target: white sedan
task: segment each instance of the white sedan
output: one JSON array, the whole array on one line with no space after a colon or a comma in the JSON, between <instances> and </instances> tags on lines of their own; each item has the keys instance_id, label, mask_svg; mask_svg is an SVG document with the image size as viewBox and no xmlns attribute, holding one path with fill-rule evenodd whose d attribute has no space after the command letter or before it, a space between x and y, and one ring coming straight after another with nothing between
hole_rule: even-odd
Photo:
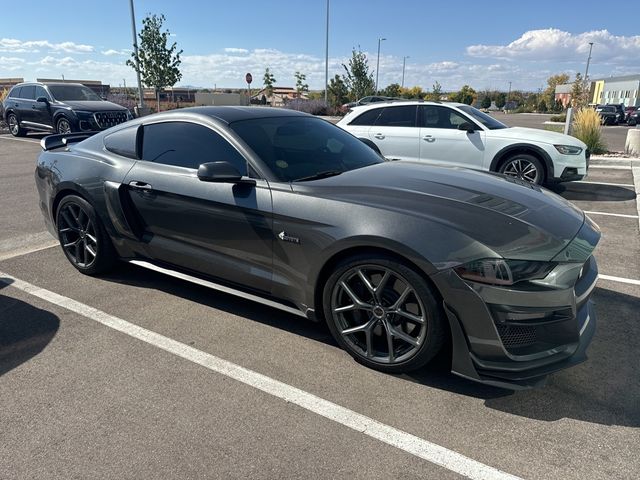
<instances>
[{"instance_id":1,"label":"white sedan","mask_svg":"<svg viewBox=\"0 0 640 480\"><path fill-rule=\"evenodd\" d=\"M506 126L492 117L466 104L414 101L378 103L355 108L336 124L364 141L390 160L417 160L432 163L498 172L537 184L583 179L587 174L589 151L583 142L574 137L544 130Z\"/></svg>"}]
</instances>

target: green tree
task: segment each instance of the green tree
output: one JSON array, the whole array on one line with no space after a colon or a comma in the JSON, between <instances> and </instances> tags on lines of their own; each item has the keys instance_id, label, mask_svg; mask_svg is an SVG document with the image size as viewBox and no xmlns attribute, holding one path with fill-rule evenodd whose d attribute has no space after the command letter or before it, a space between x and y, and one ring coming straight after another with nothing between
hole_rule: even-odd
<instances>
[{"instance_id":1,"label":"green tree","mask_svg":"<svg viewBox=\"0 0 640 480\"><path fill-rule=\"evenodd\" d=\"M486 93L481 102L481 107L484 109L488 109L491 105L491 99L489 95L487 94Z\"/></svg>"},{"instance_id":2,"label":"green tree","mask_svg":"<svg viewBox=\"0 0 640 480\"><path fill-rule=\"evenodd\" d=\"M581 74L578 72L573 83L571 93L571 102L573 107L576 108L584 105L585 101L584 94L585 89L584 86L584 82Z\"/></svg>"},{"instance_id":3,"label":"green tree","mask_svg":"<svg viewBox=\"0 0 640 480\"><path fill-rule=\"evenodd\" d=\"M400 93L400 97L408 99L424 99L425 94L420 86L415 86L410 88L402 88L401 86Z\"/></svg>"},{"instance_id":4,"label":"green tree","mask_svg":"<svg viewBox=\"0 0 640 480\"><path fill-rule=\"evenodd\" d=\"M295 75L296 83L296 90L299 98L303 93L308 92L309 88L309 87L307 83L305 83L306 77L306 75L301 73L298 71L296 71L294 77Z\"/></svg>"},{"instance_id":5,"label":"green tree","mask_svg":"<svg viewBox=\"0 0 640 480\"><path fill-rule=\"evenodd\" d=\"M159 98L160 90L166 87L175 85L182 77L179 67L181 63L180 56L183 51L178 49L175 41L171 46L167 46L170 34L169 30L161 31L165 20L164 15L153 14L143 19L143 27L139 35L139 45L137 58L135 52L131 53L132 59L127 60L126 64L140 73L142 82L145 86L154 88L157 102L157 110L160 111L160 102Z\"/></svg>"},{"instance_id":6,"label":"green tree","mask_svg":"<svg viewBox=\"0 0 640 480\"><path fill-rule=\"evenodd\" d=\"M342 105L348 102L349 96L349 92L341 76L336 74L334 78L330 79L328 90L328 100L331 106L337 107Z\"/></svg>"},{"instance_id":7,"label":"green tree","mask_svg":"<svg viewBox=\"0 0 640 480\"><path fill-rule=\"evenodd\" d=\"M506 102L506 94L503 92L498 92L495 97L494 99L496 103L496 108L501 109L505 106Z\"/></svg>"},{"instance_id":8,"label":"green tree","mask_svg":"<svg viewBox=\"0 0 640 480\"><path fill-rule=\"evenodd\" d=\"M400 85L396 83L393 83L389 85L381 92L382 95L392 97L399 97L401 93L401 89Z\"/></svg>"},{"instance_id":9,"label":"green tree","mask_svg":"<svg viewBox=\"0 0 640 480\"><path fill-rule=\"evenodd\" d=\"M440 101L441 99L442 94L442 90L441 86L437 80L433 85L432 87L432 91L426 94L425 97L426 100L435 101Z\"/></svg>"},{"instance_id":10,"label":"green tree","mask_svg":"<svg viewBox=\"0 0 640 480\"><path fill-rule=\"evenodd\" d=\"M468 85L464 85L458 92L454 94L449 97L451 101L462 103L469 105L473 103L474 98L476 95L476 91Z\"/></svg>"},{"instance_id":11,"label":"green tree","mask_svg":"<svg viewBox=\"0 0 640 480\"><path fill-rule=\"evenodd\" d=\"M342 64L347 75L343 75L343 80L348 90L350 99L355 101L365 96L374 94L375 84L373 77L373 73L370 72L366 55L359 49L352 49L352 56L349 61L349 65Z\"/></svg>"},{"instance_id":12,"label":"green tree","mask_svg":"<svg viewBox=\"0 0 640 480\"><path fill-rule=\"evenodd\" d=\"M269 96L272 96L274 84L277 83L277 82L274 75L270 72L269 68L267 67L264 74L263 79L263 84Z\"/></svg>"},{"instance_id":13,"label":"green tree","mask_svg":"<svg viewBox=\"0 0 640 480\"><path fill-rule=\"evenodd\" d=\"M546 103L544 99L543 99L538 103L537 110L542 113L546 113L547 111L547 107Z\"/></svg>"}]
</instances>

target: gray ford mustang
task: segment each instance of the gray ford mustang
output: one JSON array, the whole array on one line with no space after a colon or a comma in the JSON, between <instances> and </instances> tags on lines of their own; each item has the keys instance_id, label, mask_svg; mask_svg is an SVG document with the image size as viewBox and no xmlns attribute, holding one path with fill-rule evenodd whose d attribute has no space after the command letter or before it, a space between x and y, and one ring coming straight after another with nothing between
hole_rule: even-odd
<instances>
[{"instance_id":1,"label":"gray ford mustang","mask_svg":"<svg viewBox=\"0 0 640 480\"><path fill-rule=\"evenodd\" d=\"M202 107L147 116L96 134L56 135L44 138L35 176L42 210L49 230L60 240L63 252L75 268L88 275L100 274L123 260L327 323L337 342L360 363L385 372L400 373L423 367L448 343L453 373L483 383L515 389L540 385L548 374L586 360L585 351L595 331L595 317L590 297L598 276L593 251L601 236L598 228L580 210L553 193L517 179L463 169L430 166L409 162L388 162L355 137L326 121L293 111L268 108Z\"/></svg>"}]
</instances>

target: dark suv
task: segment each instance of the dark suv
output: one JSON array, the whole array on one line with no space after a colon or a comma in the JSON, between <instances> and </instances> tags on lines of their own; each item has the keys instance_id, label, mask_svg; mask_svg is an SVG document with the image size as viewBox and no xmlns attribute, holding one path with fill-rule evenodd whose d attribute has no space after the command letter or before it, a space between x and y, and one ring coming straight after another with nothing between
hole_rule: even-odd
<instances>
[{"instance_id":1,"label":"dark suv","mask_svg":"<svg viewBox=\"0 0 640 480\"><path fill-rule=\"evenodd\" d=\"M13 87L3 103L5 119L13 136L24 136L28 130L45 132L64 133L102 130L119 124L133 118L128 109L119 105L104 100L90 89L82 84L67 83L22 83Z\"/></svg>"}]
</instances>

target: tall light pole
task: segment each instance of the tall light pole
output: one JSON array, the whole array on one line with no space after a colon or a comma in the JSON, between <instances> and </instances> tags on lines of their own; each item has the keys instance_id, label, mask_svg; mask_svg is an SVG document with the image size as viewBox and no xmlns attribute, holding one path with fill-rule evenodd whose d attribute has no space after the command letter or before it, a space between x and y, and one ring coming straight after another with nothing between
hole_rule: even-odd
<instances>
[{"instance_id":1,"label":"tall light pole","mask_svg":"<svg viewBox=\"0 0 640 480\"><path fill-rule=\"evenodd\" d=\"M380 48L381 42L386 40L386 38L379 37L378 40L377 60L376 71L375 92L375 94L377 94L378 88L379 68Z\"/></svg>"},{"instance_id":2,"label":"tall light pole","mask_svg":"<svg viewBox=\"0 0 640 480\"><path fill-rule=\"evenodd\" d=\"M586 98L588 99L587 87L588 83L587 82L589 67L591 58L592 50L594 43L595 42L589 42L590 48L585 71L583 91Z\"/></svg>"},{"instance_id":3,"label":"tall light pole","mask_svg":"<svg viewBox=\"0 0 640 480\"><path fill-rule=\"evenodd\" d=\"M510 95L512 84L511 80L509 83L509 88L507 97L505 105L505 110L508 111L508 104L510 97Z\"/></svg>"},{"instance_id":4,"label":"tall light pole","mask_svg":"<svg viewBox=\"0 0 640 480\"><path fill-rule=\"evenodd\" d=\"M139 69L137 36L136 31L135 18L134 5L133 0L130 0L130 4L131 22L132 29L133 45L135 57L136 70L139 95L140 100L139 104L141 108L144 108L144 99L142 86L140 74Z\"/></svg>"},{"instance_id":5,"label":"tall light pole","mask_svg":"<svg viewBox=\"0 0 640 480\"><path fill-rule=\"evenodd\" d=\"M409 56L404 56L403 59L402 78L401 88L402 87L404 87L405 73L406 59L411 57Z\"/></svg>"},{"instance_id":6,"label":"tall light pole","mask_svg":"<svg viewBox=\"0 0 640 480\"><path fill-rule=\"evenodd\" d=\"M328 76L328 69L329 47L329 0L327 0L326 5L326 28L325 51L325 87L324 100L326 105L328 102L328 87L329 83Z\"/></svg>"}]
</instances>

